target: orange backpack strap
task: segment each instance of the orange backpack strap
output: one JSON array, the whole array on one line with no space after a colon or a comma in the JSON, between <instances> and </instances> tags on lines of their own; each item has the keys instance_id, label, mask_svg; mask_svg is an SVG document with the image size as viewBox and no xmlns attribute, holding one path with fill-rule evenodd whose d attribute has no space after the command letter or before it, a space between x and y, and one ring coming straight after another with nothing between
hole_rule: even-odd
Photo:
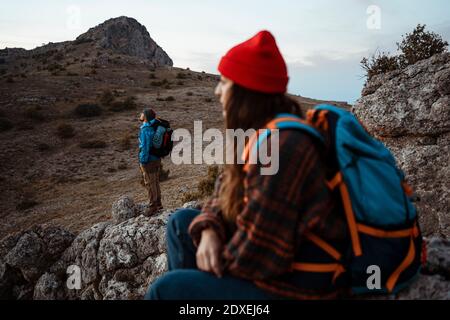
<instances>
[{"instance_id":1,"label":"orange backpack strap","mask_svg":"<svg viewBox=\"0 0 450 320\"><path fill-rule=\"evenodd\" d=\"M299 262L301 263L292 263L291 267L291 271L313 272L317 272L324 273L332 272L334 273L333 278L333 284L335 281L339 276L340 275L345 272L345 268L339 263L303 263Z\"/></svg>"},{"instance_id":2,"label":"orange backpack strap","mask_svg":"<svg viewBox=\"0 0 450 320\"><path fill-rule=\"evenodd\" d=\"M248 172L249 167L250 163L250 154L258 140L261 134L266 130L273 130L277 129L277 124L284 122L296 122L300 123L307 124L304 120L293 116L292 117L286 116L276 118L272 120L265 125L263 129L258 130L250 139L246 145L243 151L241 159L244 161L244 169L243 167L244 172Z\"/></svg>"},{"instance_id":3,"label":"orange backpack strap","mask_svg":"<svg viewBox=\"0 0 450 320\"><path fill-rule=\"evenodd\" d=\"M292 263L291 268L292 271L315 272L327 273L328 272L334 272L333 283L334 283L337 277L346 270L340 262L342 256L335 248L319 237L311 232L305 232L305 237L310 241L326 252L338 262L334 263L310 263L296 262Z\"/></svg>"},{"instance_id":4,"label":"orange backpack strap","mask_svg":"<svg viewBox=\"0 0 450 320\"><path fill-rule=\"evenodd\" d=\"M407 255L399 266L391 275L388 279L387 283L386 284L386 288L390 291L388 292L392 292L398 279L402 272L408 268L414 260L415 256L415 248L414 239L412 235L410 238L410 244L409 249Z\"/></svg>"},{"instance_id":5,"label":"orange backpack strap","mask_svg":"<svg viewBox=\"0 0 450 320\"><path fill-rule=\"evenodd\" d=\"M315 244L326 252L336 260L338 261L340 260L342 256L335 248L319 237L314 234L310 232L306 232L305 235L306 238Z\"/></svg>"},{"instance_id":6,"label":"orange backpack strap","mask_svg":"<svg viewBox=\"0 0 450 320\"><path fill-rule=\"evenodd\" d=\"M413 188L405 181L402 182L402 187L405 193L408 197L412 197L414 194Z\"/></svg>"},{"instance_id":7,"label":"orange backpack strap","mask_svg":"<svg viewBox=\"0 0 450 320\"><path fill-rule=\"evenodd\" d=\"M338 172L330 181L326 181L327 186L332 190L333 190L339 187L340 192L346 217L349 228L352 244L353 249L355 256L362 256L362 251L358 231L357 225L351 202L350 196L346 185L343 179L342 173Z\"/></svg>"},{"instance_id":8,"label":"orange backpack strap","mask_svg":"<svg viewBox=\"0 0 450 320\"><path fill-rule=\"evenodd\" d=\"M361 224L358 224L357 227L358 231L369 235L374 237L385 238L403 238L410 237L410 243L407 255L401 263L397 268L390 276L387 281L386 287L390 293L394 289L400 275L404 271L409 267L414 260L416 253L414 241L420 234L418 226L416 224L411 228L400 230L388 231L375 228Z\"/></svg>"},{"instance_id":9,"label":"orange backpack strap","mask_svg":"<svg viewBox=\"0 0 450 320\"><path fill-rule=\"evenodd\" d=\"M307 111L306 121L310 124L318 129L325 131L327 131L329 127L327 118L326 117L328 113L328 110L323 110L311 109Z\"/></svg>"}]
</instances>

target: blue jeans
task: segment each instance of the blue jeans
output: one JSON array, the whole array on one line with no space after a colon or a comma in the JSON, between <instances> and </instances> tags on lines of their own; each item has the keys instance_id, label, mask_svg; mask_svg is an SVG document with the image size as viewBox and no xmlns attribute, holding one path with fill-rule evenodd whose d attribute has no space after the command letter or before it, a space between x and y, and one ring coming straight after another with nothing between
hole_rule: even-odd
<instances>
[{"instance_id":1,"label":"blue jeans","mask_svg":"<svg viewBox=\"0 0 450 320\"><path fill-rule=\"evenodd\" d=\"M263 290L258 287L250 281L227 275L220 278L211 273L200 271L196 265L196 249L188 233L188 228L191 222L201 211L190 209L181 209L173 214L169 219L167 227L167 241L168 263L169 271L158 279L151 285L144 298L147 300L257 300L280 299L280 297Z\"/></svg>"}]
</instances>

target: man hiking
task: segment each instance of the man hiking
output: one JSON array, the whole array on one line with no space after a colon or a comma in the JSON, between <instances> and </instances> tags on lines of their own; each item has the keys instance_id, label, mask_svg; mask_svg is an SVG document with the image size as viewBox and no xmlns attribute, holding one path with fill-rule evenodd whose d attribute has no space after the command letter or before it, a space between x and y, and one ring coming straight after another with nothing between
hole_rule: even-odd
<instances>
[{"instance_id":1,"label":"man hiking","mask_svg":"<svg viewBox=\"0 0 450 320\"><path fill-rule=\"evenodd\" d=\"M162 209L161 196L159 177L161 165L161 158L153 154L152 155L153 139L155 132L154 126L156 119L156 112L152 109L145 109L140 116L140 120L142 124L140 128L139 139L139 156L140 168L143 175L143 183L148 192L149 202L149 215L153 214Z\"/></svg>"}]
</instances>

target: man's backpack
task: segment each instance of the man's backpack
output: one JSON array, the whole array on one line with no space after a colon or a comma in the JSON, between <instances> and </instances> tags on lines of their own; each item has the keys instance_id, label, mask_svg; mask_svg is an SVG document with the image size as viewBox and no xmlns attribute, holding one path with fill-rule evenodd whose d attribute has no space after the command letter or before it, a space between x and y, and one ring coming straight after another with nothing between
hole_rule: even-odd
<instances>
[{"instance_id":1,"label":"man's backpack","mask_svg":"<svg viewBox=\"0 0 450 320\"><path fill-rule=\"evenodd\" d=\"M154 128L155 132L153 136L152 146L151 150L151 154L160 157L164 157L168 156L171 152L173 148L172 134L173 132L168 121L159 118L155 118L155 120L152 126Z\"/></svg>"},{"instance_id":2,"label":"man's backpack","mask_svg":"<svg viewBox=\"0 0 450 320\"><path fill-rule=\"evenodd\" d=\"M422 236L419 228L416 210L412 202L412 189L405 183L404 174L397 166L393 155L382 143L371 136L352 113L330 105L320 105L308 112L306 121L292 114L280 114L266 126L267 129L250 141L243 154L243 159L247 161L244 171L248 169L248 160L251 152L256 152L259 144L266 140L272 129L294 129L301 130L313 137L319 144L324 145L333 173L326 182L330 190L339 192L349 230L352 245L346 250L339 252L334 245L310 233L304 234L310 244L328 257L330 264L314 260L314 254L309 254L307 261L296 261L292 266L293 270L310 275L304 279L315 279L322 274L333 287L351 287L354 293L387 293L396 292L409 284L419 272L421 264ZM372 277L379 276L379 281Z\"/></svg>"}]
</instances>

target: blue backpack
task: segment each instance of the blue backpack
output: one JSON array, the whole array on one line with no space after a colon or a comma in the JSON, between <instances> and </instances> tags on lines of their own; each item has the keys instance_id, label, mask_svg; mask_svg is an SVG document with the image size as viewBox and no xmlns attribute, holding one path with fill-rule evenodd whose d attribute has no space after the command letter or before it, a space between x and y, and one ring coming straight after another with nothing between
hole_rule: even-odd
<instances>
[{"instance_id":1,"label":"blue backpack","mask_svg":"<svg viewBox=\"0 0 450 320\"><path fill-rule=\"evenodd\" d=\"M157 117L152 125L154 132L152 143L151 154L162 158L168 156L171 152L173 148L173 144L172 137L173 131L168 121Z\"/></svg>"},{"instance_id":2,"label":"blue backpack","mask_svg":"<svg viewBox=\"0 0 450 320\"><path fill-rule=\"evenodd\" d=\"M244 159L248 158L250 152L256 152L259 144L263 142L273 129L292 129L301 130L313 137L319 144L323 145L333 173L326 182L331 191L339 192L348 227L350 240L346 250L340 251L331 243L325 241L314 234L308 233L304 235L316 249L328 255L330 260L326 263L322 260L314 261L313 254L306 261L296 261L292 266L293 270L306 274L305 279L311 281L321 275L330 282L327 288L350 287L354 293L395 293L409 284L420 271L421 262L422 238L418 223L417 213L412 201L412 191L405 181L404 173L398 168L392 154L382 143L371 136L352 113L331 105L320 105L307 112L307 119L303 120L293 114L280 114L268 124L265 131L251 140L244 153ZM378 282L372 276L379 277Z\"/></svg>"}]
</instances>

